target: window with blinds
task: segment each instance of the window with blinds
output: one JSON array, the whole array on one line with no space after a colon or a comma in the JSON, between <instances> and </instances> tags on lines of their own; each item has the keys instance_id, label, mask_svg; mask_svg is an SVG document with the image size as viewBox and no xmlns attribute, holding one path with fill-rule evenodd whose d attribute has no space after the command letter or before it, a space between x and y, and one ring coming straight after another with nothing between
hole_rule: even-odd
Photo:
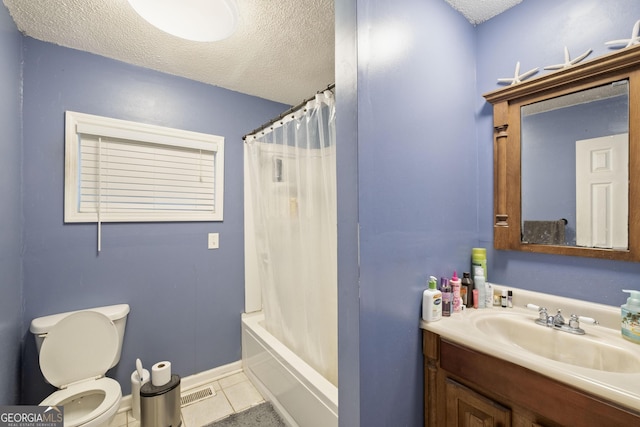
<instances>
[{"instance_id":1,"label":"window with blinds","mask_svg":"<svg viewBox=\"0 0 640 427\"><path fill-rule=\"evenodd\" d=\"M66 111L65 161L65 222L131 222L154 221L221 221L223 217L224 141L222 137Z\"/></svg>"}]
</instances>

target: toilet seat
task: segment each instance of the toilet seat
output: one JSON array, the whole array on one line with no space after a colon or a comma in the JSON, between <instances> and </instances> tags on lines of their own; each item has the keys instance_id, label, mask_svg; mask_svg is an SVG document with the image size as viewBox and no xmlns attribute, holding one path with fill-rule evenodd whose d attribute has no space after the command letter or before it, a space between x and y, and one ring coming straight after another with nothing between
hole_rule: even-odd
<instances>
[{"instance_id":1,"label":"toilet seat","mask_svg":"<svg viewBox=\"0 0 640 427\"><path fill-rule=\"evenodd\" d=\"M93 392L104 392L104 398L101 403L90 412L85 412L81 415L75 416L73 405L65 405L64 420L65 427L74 427L86 424L102 415L108 418L117 411L122 396L120 384L116 381L110 378L105 377L95 380L89 380L74 384L66 388L53 393L43 400L40 404L42 406L56 406L63 405L63 402L69 402L74 399L78 399L84 395L89 395Z\"/></svg>"}]
</instances>

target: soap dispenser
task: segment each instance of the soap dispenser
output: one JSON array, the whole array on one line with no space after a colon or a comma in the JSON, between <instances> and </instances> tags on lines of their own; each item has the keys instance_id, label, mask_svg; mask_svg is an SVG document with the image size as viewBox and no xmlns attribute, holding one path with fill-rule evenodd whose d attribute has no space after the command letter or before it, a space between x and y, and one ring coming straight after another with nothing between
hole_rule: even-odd
<instances>
[{"instance_id":1,"label":"soap dispenser","mask_svg":"<svg viewBox=\"0 0 640 427\"><path fill-rule=\"evenodd\" d=\"M437 279L433 276L431 276L428 283L428 288L423 292L422 315L423 320L428 322L440 320L442 316L442 293L437 288Z\"/></svg>"},{"instance_id":2,"label":"soap dispenser","mask_svg":"<svg viewBox=\"0 0 640 427\"><path fill-rule=\"evenodd\" d=\"M640 291L632 290L623 290L623 292L631 294L626 303L621 306L621 316L622 320L621 325L621 332L624 339L640 344Z\"/></svg>"}]
</instances>

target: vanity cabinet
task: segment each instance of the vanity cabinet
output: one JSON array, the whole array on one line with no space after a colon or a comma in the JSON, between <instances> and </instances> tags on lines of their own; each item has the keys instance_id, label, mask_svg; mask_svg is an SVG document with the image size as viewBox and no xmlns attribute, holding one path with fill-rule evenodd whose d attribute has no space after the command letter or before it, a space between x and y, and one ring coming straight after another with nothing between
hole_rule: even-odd
<instances>
[{"instance_id":1,"label":"vanity cabinet","mask_svg":"<svg viewBox=\"0 0 640 427\"><path fill-rule=\"evenodd\" d=\"M461 384L447 377L445 388L447 425L455 426L474 427L488 427L492 426L501 427L511 425L511 410Z\"/></svg>"},{"instance_id":2,"label":"vanity cabinet","mask_svg":"<svg viewBox=\"0 0 640 427\"><path fill-rule=\"evenodd\" d=\"M558 427L562 426L603 427L640 425L640 408L635 411L597 397L518 365L449 341L430 331L423 330L425 426L432 427L510 427Z\"/></svg>"}]
</instances>

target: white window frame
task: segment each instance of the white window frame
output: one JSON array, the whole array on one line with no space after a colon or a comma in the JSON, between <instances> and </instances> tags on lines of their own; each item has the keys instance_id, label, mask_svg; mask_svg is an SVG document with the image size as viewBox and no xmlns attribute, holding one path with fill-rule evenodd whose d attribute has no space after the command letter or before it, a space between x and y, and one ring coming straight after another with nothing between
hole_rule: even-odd
<instances>
[{"instance_id":1,"label":"white window frame","mask_svg":"<svg viewBox=\"0 0 640 427\"><path fill-rule=\"evenodd\" d=\"M224 163L224 137L103 117L70 111L66 111L65 120L65 186L64 219L65 223L90 222L159 222L182 221L223 221ZM154 205L150 208L130 209L110 212L107 203L101 201L101 190L97 190L95 208L93 212L81 207L81 188L83 155L80 150L83 136L85 145L90 140L98 141L97 147L116 142L121 145L142 146L151 151L163 149L195 153L206 159L206 167L213 168L212 175L208 179L213 179L211 199L206 208L198 207L192 209L188 206L176 205L179 209L165 209ZM100 166L100 153L97 160L98 169L105 170L104 166ZM96 173L98 183L102 178L102 173ZM105 148L98 148L101 154ZM103 185L96 185L101 189Z\"/></svg>"}]
</instances>

